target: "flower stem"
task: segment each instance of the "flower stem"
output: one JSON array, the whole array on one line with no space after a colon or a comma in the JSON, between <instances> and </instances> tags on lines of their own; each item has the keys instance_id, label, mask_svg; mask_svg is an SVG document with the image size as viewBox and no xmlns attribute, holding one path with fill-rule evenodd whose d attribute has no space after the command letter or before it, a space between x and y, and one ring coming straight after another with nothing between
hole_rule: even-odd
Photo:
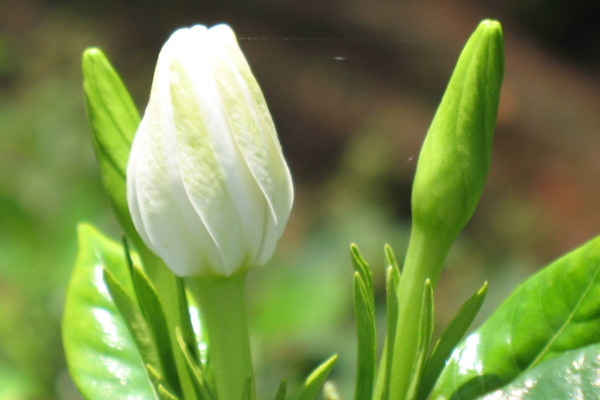
<instances>
[{"instance_id":1,"label":"flower stem","mask_svg":"<svg viewBox=\"0 0 600 400\"><path fill-rule=\"evenodd\" d=\"M241 400L245 383L249 376L253 377L250 347L245 305L245 280L246 272L229 277L206 277L189 279L188 285L200 306L203 324L208 334L208 341L209 357L212 363L217 393L219 400Z\"/></svg>"},{"instance_id":2,"label":"flower stem","mask_svg":"<svg viewBox=\"0 0 600 400\"><path fill-rule=\"evenodd\" d=\"M393 351L391 376L389 392L389 400L404 400L410 383L411 377L414 372L414 364L416 360L422 299L425 282L429 278L434 286L439 275L440 267L446 257L451 241L441 239L439 235L433 235L413 226L405 261L397 293L398 297L398 317Z\"/></svg>"}]
</instances>

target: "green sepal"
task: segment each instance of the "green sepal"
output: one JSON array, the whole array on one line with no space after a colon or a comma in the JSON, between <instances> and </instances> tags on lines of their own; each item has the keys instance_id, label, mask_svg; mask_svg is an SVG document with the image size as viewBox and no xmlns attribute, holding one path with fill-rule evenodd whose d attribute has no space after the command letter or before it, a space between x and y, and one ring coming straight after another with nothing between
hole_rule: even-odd
<instances>
[{"instance_id":1,"label":"green sepal","mask_svg":"<svg viewBox=\"0 0 600 400\"><path fill-rule=\"evenodd\" d=\"M146 363L145 367L149 377L155 388L156 393L158 396L159 400L168 400L179 399L168 386L164 379L164 376L151 365Z\"/></svg>"},{"instance_id":2,"label":"green sepal","mask_svg":"<svg viewBox=\"0 0 600 400\"><path fill-rule=\"evenodd\" d=\"M386 262L388 267L392 267L398 271L399 274L401 271L399 267L398 263L392 248L390 245L386 244L385 243L384 250L386 258Z\"/></svg>"},{"instance_id":3,"label":"green sepal","mask_svg":"<svg viewBox=\"0 0 600 400\"><path fill-rule=\"evenodd\" d=\"M374 399L388 400L389 396L389 385L391 373L391 363L390 361L393 356L393 339L395 336L397 327L398 307L397 289L401 278L400 271L395 263L392 265L388 256L388 267L386 273L386 322L387 326L386 335L376 381L374 395ZM387 250L392 248L386 247L386 254L390 254Z\"/></svg>"},{"instance_id":4,"label":"green sepal","mask_svg":"<svg viewBox=\"0 0 600 400\"><path fill-rule=\"evenodd\" d=\"M162 303L154 287L142 269L133 263L130 256L127 240L123 237L123 243L130 273L137 299L140 309L154 340L155 345L157 349L160 362L167 383L176 393L181 393L181 389L179 379L175 365L175 361L170 338L167 321Z\"/></svg>"},{"instance_id":5,"label":"green sepal","mask_svg":"<svg viewBox=\"0 0 600 400\"><path fill-rule=\"evenodd\" d=\"M215 393L217 393L212 382L207 377L204 369L191 352L184 338L179 326L176 330L176 336L179 346L179 348L183 354L189 374L191 377L200 400L217 400Z\"/></svg>"},{"instance_id":6,"label":"green sepal","mask_svg":"<svg viewBox=\"0 0 600 400\"><path fill-rule=\"evenodd\" d=\"M101 50L97 48L88 48L83 54L82 62L83 78L83 83L87 113L92 135L92 140L101 173L102 181L115 212L125 232L131 237L137 237L137 233L133 225L127 204L125 179L128 159L131 145L134 135L140 121L140 117L134 103L121 79Z\"/></svg>"},{"instance_id":7,"label":"green sepal","mask_svg":"<svg viewBox=\"0 0 600 400\"><path fill-rule=\"evenodd\" d=\"M413 369L413 373L410 380L409 388L407 392L407 399L412 400L416 398L419 391L419 385L423 370L433 330L434 307L433 300L433 290L431 282L428 278L424 286L421 309L418 340L417 355Z\"/></svg>"},{"instance_id":8,"label":"green sepal","mask_svg":"<svg viewBox=\"0 0 600 400\"><path fill-rule=\"evenodd\" d=\"M560 356L564 353L600 342L600 236L563 256L521 284L481 327L471 334L456 347L437 381L432 398L437 399L451 398L472 399L492 392L519 379L539 364Z\"/></svg>"},{"instance_id":9,"label":"green sepal","mask_svg":"<svg viewBox=\"0 0 600 400\"><path fill-rule=\"evenodd\" d=\"M254 380L251 374L245 380L244 382L243 391L242 395L241 400L255 400L255 397Z\"/></svg>"},{"instance_id":10,"label":"green sepal","mask_svg":"<svg viewBox=\"0 0 600 400\"><path fill-rule=\"evenodd\" d=\"M284 377L281 381L275 396L274 400L284 400L286 399L287 391L287 381Z\"/></svg>"},{"instance_id":11,"label":"green sepal","mask_svg":"<svg viewBox=\"0 0 600 400\"><path fill-rule=\"evenodd\" d=\"M367 263L359 252L358 248L355 244L351 244L351 253L353 266L355 271L359 272L360 275L370 293L373 293L373 281L371 271ZM374 307L374 300L369 299L370 303L370 307Z\"/></svg>"},{"instance_id":12,"label":"green sepal","mask_svg":"<svg viewBox=\"0 0 600 400\"><path fill-rule=\"evenodd\" d=\"M355 312L357 335L357 366L355 386L355 400L370 399L372 395L375 376L376 352L375 323L375 317L371 306L370 299L373 298L373 294L367 286L360 273L357 270L354 275L353 284L354 312Z\"/></svg>"},{"instance_id":13,"label":"green sepal","mask_svg":"<svg viewBox=\"0 0 600 400\"><path fill-rule=\"evenodd\" d=\"M164 385L160 384L157 391L159 396L161 400L180 400L180 398Z\"/></svg>"},{"instance_id":14,"label":"green sepal","mask_svg":"<svg viewBox=\"0 0 600 400\"><path fill-rule=\"evenodd\" d=\"M426 362L419 388L418 400L426 400L452 351L465 334L481 307L485 298L487 291L487 282L485 282L481 288L470 298L464 304L453 319L448 325L436 343Z\"/></svg>"},{"instance_id":15,"label":"green sepal","mask_svg":"<svg viewBox=\"0 0 600 400\"><path fill-rule=\"evenodd\" d=\"M121 285L110 271L105 268L103 270L103 278L109 291L111 297L124 320L136 344L145 365L151 365L162 377L164 373L155 342L151 332L136 302L130 296L122 285Z\"/></svg>"},{"instance_id":16,"label":"green sepal","mask_svg":"<svg viewBox=\"0 0 600 400\"><path fill-rule=\"evenodd\" d=\"M148 377L142 356L121 313L118 309L103 278L104 270L109 271L120 284L127 295L133 298L134 292L121 245L106 237L89 224L80 224L78 228L78 251L76 263L68 286L62 326L63 342L70 373L82 395L85 399L137 397L147 399L155 399L156 395L152 384ZM153 358L146 354L144 358Z\"/></svg>"},{"instance_id":17,"label":"green sepal","mask_svg":"<svg viewBox=\"0 0 600 400\"><path fill-rule=\"evenodd\" d=\"M293 400L314 400L319 391L332 369L337 359L337 355L334 355L321 364L314 370L311 372L293 397Z\"/></svg>"}]
</instances>

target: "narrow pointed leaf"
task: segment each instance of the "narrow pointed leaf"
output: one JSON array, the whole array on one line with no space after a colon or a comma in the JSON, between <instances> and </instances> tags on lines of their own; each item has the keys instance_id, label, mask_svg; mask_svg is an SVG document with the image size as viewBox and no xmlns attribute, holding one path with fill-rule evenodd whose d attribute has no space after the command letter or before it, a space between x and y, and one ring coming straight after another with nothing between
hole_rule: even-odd
<instances>
[{"instance_id":1,"label":"narrow pointed leaf","mask_svg":"<svg viewBox=\"0 0 600 400\"><path fill-rule=\"evenodd\" d=\"M484 301L487 290L487 281L483 286L470 298L465 302L456 315L443 332L427 360L421 381L418 399L424 400L428 397L446 361L450 356L452 351L465 334L479 310Z\"/></svg>"},{"instance_id":2,"label":"narrow pointed leaf","mask_svg":"<svg viewBox=\"0 0 600 400\"><path fill-rule=\"evenodd\" d=\"M327 378L337 359L337 355L333 355L316 368L306 379L293 398L295 400L314 400L324 382Z\"/></svg>"},{"instance_id":3,"label":"narrow pointed leaf","mask_svg":"<svg viewBox=\"0 0 600 400\"><path fill-rule=\"evenodd\" d=\"M253 382L254 381L251 375L249 376L248 376L244 383L243 393L242 396L241 400L255 400L254 397L253 393L255 392Z\"/></svg>"},{"instance_id":4,"label":"narrow pointed leaf","mask_svg":"<svg viewBox=\"0 0 600 400\"><path fill-rule=\"evenodd\" d=\"M419 390L419 384L433 330L434 305L433 304L433 290L431 281L427 278L424 287L421 310L417 353L417 357L413 369L413 373L409 387L407 398L411 400L416 398Z\"/></svg>"},{"instance_id":5,"label":"narrow pointed leaf","mask_svg":"<svg viewBox=\"0 0 600 400\"><path fill-rule=\"evenodd\" d=\"M375 321L373 311L368 300L374 295L369 290L362 278L359 272L355 272L353 290L357 335L357 367L355 383L355 400L370 399L372 395L375 376L376 351L375 326Z\"/></svg>"},{"instance_id":6,"label":"narrow pointed leaf","mask_svg":"<svg viewBox=\"0 0 600 400\"><path fill-rule=\"evenodd\" d=\"M287 389L287 380L283 378L279 386L275 397L274 400L284 400L286 399Z\"/></svg>"},{"instance_id":7,"label":"narrow pointed leaf","mask_svg":"<svg viewBox=\"0 0 600 400\"><path fill-rule=\"evenodd\" d=\"M180 400L180 398L164 385L159 385L158 388L158 394L161 400Z\"/></svg>"},{"instance_id":8,"label":"narrow pointed leaf","mask_svg":"<svg viewBox=\"0 0 600 400\"><path fill-rule=\"evenodd\" d=\"M384 247L384 251L385 251L387 265L388 267L392 267L400 272L400 268L399 267L394 253L392 248L387 243Z\"/></svg>"},{"instance_id":9,"label":"narrow pointed leaf","mask_svg":"<svg viewBox=\"0 0 600 400\"><path fill-rule=\"evenodd\" d=\"M132 140L140 121L139 114L128 92L120 78L102 51L97 48L90 48L83 53L82 66L84 81L84 91L88 118L92 134L92 140L100 168L102 181L118 218L129 237L138 236L133 226L127 205L125 180L127 163Z\"/></svg>"},{"instance_id":10,"label":"narrow pointed leaf","mask_svg":"<svg viewBox=\"0 0 600 400\"><path fill-rule=\"evenodd\" d=\"M157 348L149 328L141 313L137 305L128 294L125 289L108 269L103 268L103 278L116 307L125 322L143 360L145 365L149 365L157 371L163 379L164 371L160 362Z\"/></svg>"},{"instance_id":11,"label":"narrow pointed leaf","mask_svg":"<svg viewBox=\"0 0 600 400\"><path fill-rule=\"evenodd\" d=\"M391 364L390 360L393 355L393 339L396 333L398 310L398 305L397 290L399 282L401 278L399 269L389 265L386 275L386 298L387 316L386 320L387 326L386 336L383 349L376 382L374 399L378 399L387 400L389 396L389 386L391 371Z\"/></svg>"},{"instance_id":12,"label":"narrow pointed leaf","mask_svg":"<svg viewBox=\"0 0 600 400\"><path fill-rule=\"evenodd\" d=\"M216 400L214 385L207 378L203 370L191 354L187 344L184 339L180 329L176 329L176 335L180 349L184 356L188 370L196 389L200 396L200 400Z\"/></svg>"},{"instance_id":13,"label":"narrow pointed leaf","mask_svg":"<svg viewBox=\"0 0 600 400\"><path fill-rule=\"evenodd\" d=\"M433 399L455 398L470 399L489 393L518 379L540 363L557 357L566 352L600 342L600 238L596 238L552 263L519 286L482 326L464 340L454 351L451 358L442 372L434 390Z\"/></svg>"},{"instance_id":14,"label":"narrow pointed leaf","mask_svg":"<svg viewBox=\"0 0 600 400\"><path fill-rule=\"evenodd\" d=\"M67 291L62 327L63 340L67 361L71 375L83 396L88 399L111 398L129 398L133 396L146 399L155 399L156 395L144 367L142 357L128 328L113 300L103 278L103 269L106 268L121 284L126 292L133 296L133 288L128 275L122 248L119 244L105 237L90 225L82 224L78 230L78 253L76 262Z\"/></svg>"},{"instance_id":15,"label":"narrow pointed leaf","mask_svg":"<svg viewBox=\"0 0 600 400\"><path fill-rule=\"evenodd\" d=\"M352 260L355 271L359 272L363 280L371 292L373 291L373 283L371 271L367 263L362 256L359 251L357 245L351 244L351 252Z\"/></svg>"},{"instance_id":16,"label":"narrow pointed leaf","mask_svg":"<svg viewBox=\"0 0 600 400\"><path fill-rule=\"evenodd\" d=\"M142 313L154 340L158 354L161 367L164 372L166 382L177 392L181 391L179 379L176 369L175 361L170 339L167 322L163 306L155 289L141 268L135 266L129 262L129 267L137 297Z\"/></svg>"}]
</instances>

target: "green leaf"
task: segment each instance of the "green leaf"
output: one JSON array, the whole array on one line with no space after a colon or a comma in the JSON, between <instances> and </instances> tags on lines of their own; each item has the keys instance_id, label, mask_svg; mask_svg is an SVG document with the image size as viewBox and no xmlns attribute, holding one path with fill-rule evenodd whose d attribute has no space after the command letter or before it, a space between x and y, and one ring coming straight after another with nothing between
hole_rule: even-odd
<instances>
[{"instance_id":1,"label":"green leaf","mask_svg":"<svg viewBox=\"0 0 600 400\"><path fill-rule=\"evenodd\" d=\"M373 283L371 271L367 263L361 255L356 245L352 243L351 248L351 252L352 260L355 271L359 272L362 279L371 293L373 292ZM371 306L374 307L374 302L370 298Z\"/></svg>"},{"instance_id":2,"label":"green leaf","mask_svg":"<svg viewBox=\"0 0 600 400\"><path fill-rule=\"evenodd\" d=\"M161 365L157 348L149 328L137 304L129 295L121 284L116 279L112 273L105 268L103 270L103 278L109 291L111 297L126 325L136 345L144 364L153 368L157 373L161 380L163 379L164 370Z\"/></svg>"},{"instance_id":3,"label":"green leaf","mask_svg":"<svg viewBox=\"0 0 600 400\"><path fill-rule=\"evenodd\" d=\"M598 399L600 392L598 385L600 378L600 345L596 344L575 350L569 351L553 359L539 364L508 385L479 399L484 400L517 399L524 400L545 400Z\"/></svg>"},{"instance_id":4,"label":"green leaf","mask_svg":"<svg viewBox=\"0 0 600 400\"><path fill-rule=\"evenodd\" d=\"M376 350L375 325L375 317L371 308L369 299L373 298L373 294L369 289L358 271L354 275L353 295L354 301L354 309L356 318L357 338L357 367L355 385L355 399L370 399L372 395L375 376Z\"/></svg>"},{"instance_id":5,"label":"green leaf","mask_svg":"<svg viewBox=\"0 0 600 400\"><path fill-rule=\"evenodd\" d=\"M100 168L102 181L118 219L127 236L131 239L143 262L144 270L160 295L166 315L172 348L177 348L174 331L176 326L183 326L179 312L180 307L176 284L176 278L160 259L153 254L145 245L134 228L128 208L126 196L126 168L132 141L140 120L137 110L122 81L100 49L91 48L84 51L82 65L84 80L84 90L87 112L92 134L92 140ZM183 393L187 397L192 398L194 391L192 383L181 355L176 352L175 362Z\"/></svg>"},{"instance_id":6,"label":"green leaf","mask_svg":"<svg viewBox=\"0 0 600 400\"><path fill-rule=\"evenodd\" d=\"M398 268L392 265L387 267L386 280L386 305L387 309L386 316L387 330L376 382L374 399L388 400L389 396L389 385L391 373L391 363L390 361L393 356L393 339L396 333L398 310L398 306L397 289L401 276Z\"/></svg>"},{"instance_id":7,"label":"green leaf","mask_svg":"<svg viewBox=\"0 0 600 400\"><path fill-rule=\"evenodd\" d=\"M392 267L400 272L400 268L399 267L395 256L393 250L390 245L386 244L384 247L384 253L385 251L387 265L388 267Z\"/></svg>"},{"instance_id":8,"label":"green leaf","mask_svg":"<svg viewBox=\"0 0 600 400\"><path fill-rule=\"evenodd\" d=\"M286 399L287 389L287 380L283 378L279 386L276 394L274 400L284 400Z\"/></svg>"},{"instance_id":9,"label":"green leaf","mask_svg":"<svg viewBox=\"0 0 600 400\"><path fill-rule=\"evenodd\" d=\"M155 399L156 395L146 372L140 352L112 298L103 277L103 269L109 271L120 284L129 296L133 296L133 287L130 280L122 247L117 243L107 238L90 225L81 224L78 229L78 238L79 248L75 267L67 291L65 308L62 327L63 342L70 373L83 396L88 399L111 398L129 398L133 395L138 398Z\"/></svg>"},{"instance_id":10,"label":"green leaf","mask_svg":"<svg viewBox=\"0 0 600 400\"><path fill-rule=\"evenodd\" d=\"M480 309L487 292L487 282L471 297L470 297L460 309L455 317L448 325L436 343L426 362L419 390L419 399L424 400L428 397L446 361L450 356L453 349L462 338Z\"/></svg>"},{"instance_id":11,"label":"green leaf","mask_svg":"<svg viewBox=\"0 0 600 400\"><path fill-rule=\"evenodd\" d=\"M82 62L83 82L87 113L92 135L92 140L100 168L102 181L112 205L121 224L128 236L136 237L137 233L133 225L127 205L125 180L127 164L132 140L140 121L139 114L128 92L120 78L102 51L97 48L89 48L84 52Z\"/></svg>"},{"instance_id":12,"label":"green leaf","mask_svg":"<svg viewBox=\"0 0 600 400\"><path fill-rule=\"evenodd\" d=\"M241 400L255 400L255 396L254 395L255 391L254 386L254 380L251 374L246 379L244 383L243 391Z\"/></svg>"},{"instance_id":13,"label":"green leaf","mask_svg":"<svg viewBox=\"0 0 600 400\"><path fill-rule=\"evenodd\" d=\"M166 381L173 390L177 392L181 391L179 379L177 372L166 318L163 306L155 289L143 271L139 267L134 265L129 258L129 269L140 308L157 350L161 367Z\"/></svg>"},{"instance_id":14,"label":"green leaf","mask_svg":"<svg viewBox=\"0 0 600 400\"><path fill-rule=\"evenodd\" d=\"M337 355L333 355L316 368L306 379L293 398L295 400L313 400L319 391L319 390L327 378L337 359Z\"/></svg>"},{"instance_id":15,"label":"green leaf","mask_svg":"<svg viewBox=\"0 0 600 400\"><path fill-rule=\"evenodd\" d=\"M431 282L428 278L425 282L422 300L418 339L417 354L407 394L407 399L415 399L419 390L419 385L427 353L433 330L434 307L433 300L433 290Z\"/></svg>"},{"instance_id":16,"label":"green leaf","mask_svg":"<svg viewBox=\"0 0 600 400\"><path fill-rule=\"evenodd\" d=\"M179 344L179 347L184 356L187 368L197 391L199 395L200 400L216 400L214 384L207 379L205 372L192 354L183 336L181 329L177 327L176 332L176 337Z\"/></svg>"},{"instance_id":17,"label":"green leaf","mask_svg":"<svg viewBox=\"0 0 600 400\"><path fill-rule=\"evenodd\" d=\"M434 399L456 398L472 399L490 392L514 381L542 362L557 357L566 352L600 342L600 236L562 257L520 285L513 293L480 328L470 335L455 349L434 390Z\"/></svg>"}]
</instances>

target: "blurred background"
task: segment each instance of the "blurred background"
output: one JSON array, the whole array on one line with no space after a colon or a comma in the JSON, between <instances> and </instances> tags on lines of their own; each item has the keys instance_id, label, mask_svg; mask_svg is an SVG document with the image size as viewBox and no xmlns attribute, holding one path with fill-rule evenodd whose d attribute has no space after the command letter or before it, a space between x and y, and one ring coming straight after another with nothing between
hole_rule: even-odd
<instances>
[{"instance_id":1,"label":"blurred background","mask_svg":"<svg viewBox=\"0 0 600 400\"><path fill-rule=\"evenodd\" d=\"M464 41L483 17L499 18L505 31L506 67L490 175L474 218L453 246L436 292L436 325L439 331L463 302L487 280L491 285L478 324L525 278L556 257L599 234L600 147L600 3L591 0L421 1L361 0L299 1L85 0L0 0L0 399L79 399L67 373L59 334L65 291L76 254L75 227L80 220L91 222L117 239L120 233L102 189L90 141L81 88L80 56L87 46L103 47L143 112L148 97L155 61L160 47L174 29L187 25L226 22L232 25L267 98L294 178L297 197L290 222L273 262L251 274L249 286L250 320L261 396L272 396L280 377L287 376L292 385L324 358L335 352L341 356L332 376L347 399L351 397L355 340L351 298L352 273L348 249L351 242L357 243L374 270L379 309L383 313L383 244L390 243L402 260L410 227L410 189L420 145Z\"/></svg>"}]
</instances>

